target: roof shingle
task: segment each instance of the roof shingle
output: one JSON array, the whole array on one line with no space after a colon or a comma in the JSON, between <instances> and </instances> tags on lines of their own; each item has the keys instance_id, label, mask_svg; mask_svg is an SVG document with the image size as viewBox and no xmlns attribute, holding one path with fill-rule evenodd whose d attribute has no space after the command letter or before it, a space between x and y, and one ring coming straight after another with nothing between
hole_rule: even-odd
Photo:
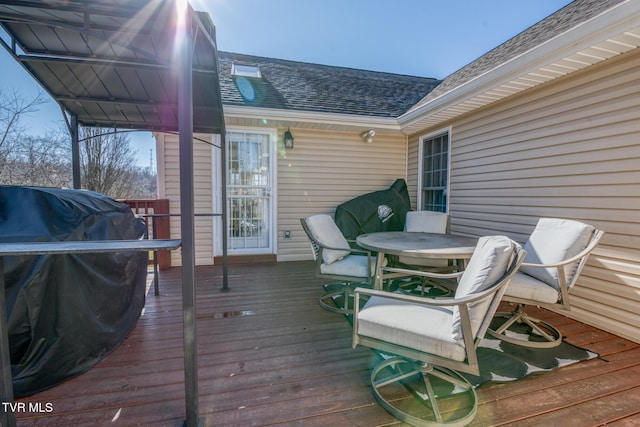
<instances>
[{"instance_id":1,"label":"roof shingle","mask_svg":"<svg viewBox=\"0 0 640 427\"><path fill-rule=\"evenodd\" d=\"M576 0L568 5L448 76L444 80L307 63L224 52L219 51L220 84L224 104L314 112L333 113L391 118L396 118L460 86L609 9L626 0ZM233 62L258 66L262 74L262 79L232 76L231 71Z\"/></svg>"},{"instance_id":2,"label":"roof shingle","mask_svg":"<svg viewBox=\"0 0 640 427\"><path fill-rule=\"evenodd\" d=\"M428 94L416 107L426 103L442 95L499 66L521 54L530 50L574 27L613 7L625 0L576 0L537 23L445 78L439 86Z\"/></svg>"},{"instance_id":3,"label":"roof shingle","mask_svg":"<svg viewBox=\"0 0 640 427\"><path fill-rule=\"evenodd\" d=\"M396 118L409 109L438 85L440 81L436 79L354 69L231 53L219 51L219 61L221 90L224 104L303 111L384 117ZM240 64L254 65L259 67L263 78L232 76L231 71L233 62Z\"/></svg>"}]
</instances>

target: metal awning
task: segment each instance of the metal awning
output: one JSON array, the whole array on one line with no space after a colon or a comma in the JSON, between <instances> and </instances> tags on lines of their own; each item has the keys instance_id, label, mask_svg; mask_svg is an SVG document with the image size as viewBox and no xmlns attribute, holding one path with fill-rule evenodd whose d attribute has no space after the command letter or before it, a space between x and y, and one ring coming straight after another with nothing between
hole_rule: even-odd
<instances>
[{"instance_id":1,"label":"metal awning","mask_svg":"<svg viewBox=\"0 0 640 427\"><path fill-rule=\"evenodd\" d=\"M11 39L4 46L13 56L67 112L77 117L79 125L90 127L105 127L161 131L178 131L178 62L174 35L177 24L176 1L141 0L79 1L54 0L50 1L2 1L0 5L0 23ZM193 47L193 131L218 134L224 127L218 77L217 54L214 27L207 13L192 13Z\"/></svg>"},{"instance_id":2,"label":"metal awning","mask_svg":"<svg viewBox=\"0 0 640 427\"><path fill-rule=\"evenodd\" d=\"M79 180L77 126L179 132L183 316L184 342L186 425L198 425L198 400L195 319L195 270L193 160L193 132L220 134L222 153L224 157L224 118L219 84L217 51L214 27L207 13L194 12L185 0L0 0L0 24L6 34L0 37L0 43L40 84L59 104L66 113L73 143L74 186ZM3 377L0 401L12 399L8 361L1 361ZM226 289L226 234L223 232L223 289ZM222 225L226 230L226 216L222 210ZM226 183L222 182L224 205ZM14 424L10 417L2 423Z\"/></svg>"}]
</instances>

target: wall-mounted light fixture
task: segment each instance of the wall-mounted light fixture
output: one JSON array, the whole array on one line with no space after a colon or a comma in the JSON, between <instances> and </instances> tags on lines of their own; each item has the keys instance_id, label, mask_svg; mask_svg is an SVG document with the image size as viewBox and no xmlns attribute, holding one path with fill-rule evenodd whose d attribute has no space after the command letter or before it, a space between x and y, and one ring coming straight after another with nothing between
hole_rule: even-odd
<instances>
[{"instance_id":1,"label":"wall-mounted light fixture","mask_svg":"<svg viewBox=\"0 0 640 427\"><path fill-rule=\"evenodd\" d=\"M361 134L362 139L366 141L368 143L372 143L373 139L376 133L374 133L376 132L372 129L366 131Z\"/></svg>"},{"instance_id":2,"label":"wall-mounted light fixture","mask_svg":"<svg viewBox=\"0 0 640 427\"><path fill-rule=\"evenodd\" d=\"M284 137L283 137L285 149L292 149L294 146L294 139L291 133L289 127L288 130L284 132Z\"/></svg>"}]
</instances>

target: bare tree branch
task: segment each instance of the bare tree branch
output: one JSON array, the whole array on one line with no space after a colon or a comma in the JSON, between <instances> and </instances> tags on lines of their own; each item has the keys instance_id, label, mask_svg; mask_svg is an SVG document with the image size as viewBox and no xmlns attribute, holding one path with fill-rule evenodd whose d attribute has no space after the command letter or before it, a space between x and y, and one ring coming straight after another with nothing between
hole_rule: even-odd
<instances>
[{"instance_id":1,"label":"bare tree branch","mask_svg":"<svg viewBox=\"0 0 640 427\"><path fill-rule=\"evenodd\" d=\"M31 99L25 99L14 91L7 95L0 92L0 184L69 187L72 181L71 166L71 142L66 130L49 131L43 136L30 135L20 122L25 115L36 112L46 101L43 92ZM114 198L151 198L156 196L156 183L155 174L136 165L135 152L131 147L126 133L119 133L108 130L92 128L81 128L81 179L84 188L106 194Z\"/></svg>"},{"instance_id":2,"label":"bare tree branch","mask_svg":"<svg viewBox=\"0 0 640 427\"><path fill-rule=\"evenodd\" d=\"M47 102L43 92L39 92L34 98L27 100L20 96L18 92L14 89L10 94L6 95L0 91L0 130L1 134L0 141L0 150L15 135L21 134L23 130L20 126L20 122L23 116L37 111L39 106Z\"/></svg>"},{"instance_id":3,"label":"bare tree branch","mask_svg":"<svg viewBox=\"0 0 640 427\"><path fill-rule=\"evenodd\" d=\"M135 166L135 151L130 147L129 138L126 133L115 133L110 130L91 128L81 128L80 136L81 146L82 183L84 188L110 195L115 198L132 198L139 194L140 180L140 171Z\"/></svg>"}]
</instances>

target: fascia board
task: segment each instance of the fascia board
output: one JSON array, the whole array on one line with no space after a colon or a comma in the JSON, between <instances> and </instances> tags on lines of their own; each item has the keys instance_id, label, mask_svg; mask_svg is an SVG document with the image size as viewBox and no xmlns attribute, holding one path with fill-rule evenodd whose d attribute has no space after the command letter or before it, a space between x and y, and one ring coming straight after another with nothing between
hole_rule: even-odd
<instances>
[{"instance_id":1,"label":"fascia board","mask_svg":"<svg viewBox=\"0 0 640 427\"><path fill-rule=\"evenodd\" d=\"M396 118L390 118L330 113L291 110L251 107L242 106L224 105L224 116L230 118L239 118L286 122L303 122L311 124L335 126L342 126L358 128L367 127L372 127L378 129L386 129L396 131L400 131L400 127Z\"/></svg>"},{"instance_id":2,"label":"fascia board","mask_svg":"<svg viewBox=\"0 0 640 427\"><path fill-rule=\"evenodd\" d=\"M574 54L640 25L640 0L629 0L614 7L591 19L580 24L526 52L519 55L491 70L486 72L425 104L400 116L398 122L402 128L408 127L424 119L429 116L443 111L473 97L493 89L518 77L539 69L556 61Z\"/></svg>"}]
</instances>

